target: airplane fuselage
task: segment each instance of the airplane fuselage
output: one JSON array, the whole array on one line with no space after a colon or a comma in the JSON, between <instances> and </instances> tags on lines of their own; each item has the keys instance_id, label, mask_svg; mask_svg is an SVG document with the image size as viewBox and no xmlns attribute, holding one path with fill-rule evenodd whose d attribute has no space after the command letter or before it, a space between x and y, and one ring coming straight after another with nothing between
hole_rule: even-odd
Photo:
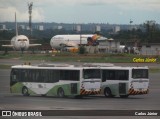
<instances>
[{"instance_id":1,"label":"airplane fuselage","mask_svg":"<svg viewBox=\"0 0 160 119\"><path fill-rule=\"evenodd\" d=\"M61 48L63 44L69 44L70 45L71 44L74 48L74 44L76 46L80 44L85 45L89 42L87 40L90 36L90 38L94 35L92 34L85 35L81 34L83 35L77 34L75 35L57 35L51 38L50 44L52 48L59 49Z\"/></svg>"},{"instance_id":2,"label":"airplane fuselage","mask_svg":"<svg viewBox=\"0 0 160 119\"><path fill-rule=\"evenodd\" d=\"M14 36L11 40L11 45L13 45L13 48L16 50L27 50L29 47L29 39L24 35L17 35L19 36Z\"/></svg>"}]
</instances>

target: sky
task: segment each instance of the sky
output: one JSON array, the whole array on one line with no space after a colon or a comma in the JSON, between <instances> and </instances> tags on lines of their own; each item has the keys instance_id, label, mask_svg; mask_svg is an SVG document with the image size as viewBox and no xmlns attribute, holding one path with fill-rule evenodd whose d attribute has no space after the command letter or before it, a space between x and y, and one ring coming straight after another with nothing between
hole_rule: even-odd
<instances>
[{"instance_id":1,"label":"sky","mask_svg":"<svg viewBox=\"0 0 160 119\"><path fill-rule=\"evenodd\" d=\"M46 22L67 23L74 23L78 24L85 23L99 23L120 24L129 24L131 19L134 22L131 24L141 24L149 20L153 20L160 24L160 0L0 0L0 22L4 22L6 21L10 22L14 22L15 18L14 17L16 11L17 17L17 21L20 22L28 22L29 20L28 7L28 3L29 3L33 2L32 15L32 22Z\"/></svg>"}]
</instances>

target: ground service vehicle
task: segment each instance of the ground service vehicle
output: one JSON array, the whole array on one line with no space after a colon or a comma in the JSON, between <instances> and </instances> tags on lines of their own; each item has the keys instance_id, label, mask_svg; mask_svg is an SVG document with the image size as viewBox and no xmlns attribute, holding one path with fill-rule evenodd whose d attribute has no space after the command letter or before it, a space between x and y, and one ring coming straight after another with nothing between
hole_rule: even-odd
<instances>
[{"instance_id":1,"label":"ground service vehicle","mask_svg":"<svg viewBox=\"0 0 160 119\"><path fill-rule=\"evenodd\" d=\"M120 67L114 66L112 67L101 67L101 77L102 81L101 88L101 93L102 93L107 97L115 97L113 96L127 97L130 95L134 95L147 94L149 90L149 84L148 71L148 67Z\"/></svg>"},{"instance_id":2,"label":"ground service vehicle","mask_svg":"<svg viewBox=\"0 0 160 119\"><path fill-rule=\"evenodd\" d=\"M65 64L44 64L35 66L27 65L20 65L12 66L11 70L10 79L10 87L11 93L21 93L25 96L36 94L42 95L45 96L56 96L60 97L69 96L79 96L92 95L99 94L100 92L101 79L100 78L100 69L96 67L89 67L77 66Z\"/></svg>"}]
</instances>

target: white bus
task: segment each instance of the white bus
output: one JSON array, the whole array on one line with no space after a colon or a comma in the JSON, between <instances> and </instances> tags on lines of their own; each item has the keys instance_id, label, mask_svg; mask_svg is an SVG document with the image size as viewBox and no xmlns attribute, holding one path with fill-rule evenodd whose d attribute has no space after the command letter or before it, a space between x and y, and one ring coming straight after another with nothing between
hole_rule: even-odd
<instances>
[{"instance_id":1,"label":"white bus","mask_svg":"<svg viewBox=\"0 0 160 119\"><path fill-rule=\"evenodd\" d=\"M101 77L102 81L101 86L101 94L103 94L107 97L115 97L113 96L127 97L130 95L137 95L144 94L148 94L149 90L149 84L148 71L148 67L118 67L115 66L111 67L101 67Z\"/></svg>"},{"instance_id":2,"label":"white bus","mask_svg":"<svg viewBox=\"0 0 160 119\"><path fill-rule=\"evenodd\" d=\"M87 95L91 95L100 94L100 88L101 82L100 73L100 69L96 67L85 67L69 65L45 64L37 66L25 65L19 65L13 66L11 67L10 86L11 93L20 93L24 95L24 96L35 95L37 94L45 96L56 96L61 97L68 96L81 97Z\"/></svg>"}]
</instances>

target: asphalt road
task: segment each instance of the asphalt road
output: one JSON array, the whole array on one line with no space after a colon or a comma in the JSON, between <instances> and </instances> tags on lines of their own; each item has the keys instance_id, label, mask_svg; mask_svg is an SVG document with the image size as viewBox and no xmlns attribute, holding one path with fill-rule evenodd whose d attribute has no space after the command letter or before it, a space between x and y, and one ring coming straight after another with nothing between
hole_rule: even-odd
<instances>
[{"instance_id":1,"label":"asphalt road","mask_svg":"<svg viewBox=\"0 0 160 119\"><path fill-rule=\"evenodd\" d=\"M118 97L116 98L106 98L103 96L98 96L86 97L82 99L66 98L47 97L35 96L24 97L24 96L16 94L10 94L9 89L9 78L10 70L8 69L0 69L0 110L160 110L160 74L158 73L151 73L150 76L150 90L149 94L145 95L130 96L129 98L123 99ZM129 119L127 118L134 119L140 118L143 119L157 119L160 117L156 116L130 116L132 117L124 116L73 116L65 116L61 115L63 116L45 117L37 117L41 119L46 118L65 119L107 119L105 118L114 119ZM18 118L16 117L10 117L12 119L13 118ZM9 118L9 117L5 117L5 118Z\"/></svg>"},{"instance_id":2,"label":"asphalt road","mask_svg":"<svg viewBox=\"0 0 160 119\"><path fill-rule=\"evenodd\" d=\"M29 62L34 65L36 64L45 63L62 63L60 62L53 62L41 60L37 60L27 61L23 60L25 61L22 60L19 60L19 58L15 58L11 59L0 59L0 64L11 65L17 65L26 63L30 63ZM116 66L147 66L153 68L159 68L160 67L160 63L112 63ZM83 62L67 62L65 63L74 64L83 64Z\"/></svg>"}]
</instances>

